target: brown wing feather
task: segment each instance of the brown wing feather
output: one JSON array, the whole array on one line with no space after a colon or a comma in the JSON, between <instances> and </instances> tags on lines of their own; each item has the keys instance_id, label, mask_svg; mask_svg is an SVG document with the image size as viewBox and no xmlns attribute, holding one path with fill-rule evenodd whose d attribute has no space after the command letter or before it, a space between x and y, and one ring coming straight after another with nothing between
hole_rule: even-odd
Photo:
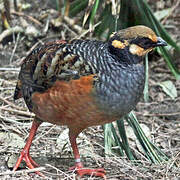
<instances>
[{"instance_id":1,"label":"brown wing feather","mask_svg":"<svg viewBox=\"0 0 180 180\"><path fill-rule=\"evenodd\" d=\"M22 64L18 79L18 82L17 82L14 94L14 100L21 98L23 95L22 89L23 87L24 82L27 83L31 84L31 75L34 74L34 68L35 70L38 63L39 62L41 62L41 56L49 51L54 51L61 46L63 45L61 44L67 43L64 41L54 41L56 42L51 42L44 45L33 50L24 60ZM45 68L45 64L44 63L44 67L42 67L41 67L39 72L36 73L39 73L39 79L40 77L40 71L44 68Z\"/></svg>"},{"instance_id":2,"label":"brown wing feather","mask_svg":"<svg viewBox=\"0 0 180 180\"><path fill-rule=\"evenodd\" d=\"M31 97L34 92L43 92L47 90L54 85L57 80L62 81L69 81L72 79L78 79L83 76L94 74L94 72L91 67L82 57L76 54L73 54L73 52L66 49L69 44L64 41L56 41L51 43L45 44L45 45L35 49L30 55L26 57L21 67L21 70L19 74L19 78L14 95L14 99L17 99L23 96L28 107L32 111L33 107Z\"/></svg>"}]
</instances>

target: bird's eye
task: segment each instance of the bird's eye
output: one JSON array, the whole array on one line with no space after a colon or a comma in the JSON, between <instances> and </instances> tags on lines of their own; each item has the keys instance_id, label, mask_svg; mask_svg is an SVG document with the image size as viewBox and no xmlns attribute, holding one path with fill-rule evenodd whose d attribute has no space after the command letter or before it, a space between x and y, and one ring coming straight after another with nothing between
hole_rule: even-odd
<instances>
[{"instance_id":1,"label":"bird's eye","mask_svg":"<svg viewBox=\"0 0 180 180\"><path fill-rule=\"evenodd\" d=\"M139 45L144 48L148 47L147 48L151 45L151 40L147 39L143 38L145 39L141 39L143 40L139 42Z\"/></svg>"},{"instance_id":2,"label":"bird's eye","mask_svg":"<svg viewBox=\"0 0 180 180\"><path fill-rule=\"evenodd\" d=\"M134 40L130 43L132 43L135 44L145 49L147 49L151 47L152 47L153 42L151 42L153 41L148 38L138 38Z\"/></svg>"}]
</instances>

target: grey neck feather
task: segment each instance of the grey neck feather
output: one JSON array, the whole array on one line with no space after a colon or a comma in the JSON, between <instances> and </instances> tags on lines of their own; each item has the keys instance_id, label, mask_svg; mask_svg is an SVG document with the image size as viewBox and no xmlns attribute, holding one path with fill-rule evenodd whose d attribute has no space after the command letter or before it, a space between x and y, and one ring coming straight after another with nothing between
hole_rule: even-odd
<instances>
[{"instance_id":1,"label":"grey neck feather","mask_svg":"<svg viewBox=\"0 0 180 180\"><path fill-rule=\"evenodd\" d=\"M98 81L95 85L95 94L98 106L108 114L117 114L119 117L124 115L133 109L139 100L143 92L144 86L144 66L136 62L134 63L125 63L119 58L122 56L115 57L110 53L108 47L108 43L105 43L97 41L91 41L75 40L69 48L74 54L81 56L84 60L89 62L97 71L98 77ZM132 58L131 56L124 58ZM131 61L134 59L130 59Z\"/></svg>"}]
</instances>

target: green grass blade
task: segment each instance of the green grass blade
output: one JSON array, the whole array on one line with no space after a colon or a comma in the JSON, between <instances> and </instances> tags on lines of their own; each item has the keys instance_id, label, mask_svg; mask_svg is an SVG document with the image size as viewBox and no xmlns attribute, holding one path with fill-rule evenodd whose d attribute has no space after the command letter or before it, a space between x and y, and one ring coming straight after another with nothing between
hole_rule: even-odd
<instances>
[{"instance_id":1,"label":"green grass blade","mask_svg":"<svg viewBox=\"0 0 180 180\"><path fill-rule=\"evenodd\" d=\"M127 118L127 120L131 127L133 128L134 132L142 147L143 148L147 158L152 162L155 163L161 163L161 162L166 160L169 158L163 154L165 153L160 152L158 148L154 148L154 146L152 146L152 144L146 136L139 124L135 115L132 111L130 114L129 112L129 118Z\"/></svg>"},{"instance_id":2,"label":"green grass blade","mask_svg":"<svg viewBox=\"0 0 180 180\"><path fill-rule=\"evenodd\" d=\"M173 47L179 52L180 52L180 45L179 47L175 41L174 41L163 27L159 22L154 15L152 11L148 5L145 0L142 0L144 4L144 6L146 9L148 13L151 17L150 19L154 22L153 25L158 28L155 29L155 32L159 35L169 44Z\"/></svg>"},{"instance_id":3,"label":"green grass blade","mask_svg":"<svg viewBox=\"0 0 180 180\"><path fill-rule=\"evenodd\" d=\"M95 32L96 36L100 37L107 29L109 34L109 28L112 21L113 17L111 14L111 9L110 5L107 5L103 11L99 19L100 22L101 20L101 24L95 29Z\"/></svg>"},{"instance_id":4,"label":"green grass blade","mask_svg":"<svg viewBox=\"0 0 180 180\"><path fill-rule=\"evenodd\" d=\"M111 122L111 131L115 141L116 145L117 147L118 145L118 149L119 151L116 150L116 151L120 156L124 156L123 147L124 147L122 141L121 143L120 139L117 134L113 124Z\"/></svg>"},{"instance_id":5,"label":"green grass blade","mask_svg":"<svg viewBox=\"0 0 180 180\"><path fill-rule=\"evenodd\" d=\"M112 148L114 145L114 140L112 134L111 128L111 124L109 123L107 124L106 124L102 127L104 127L104 138L105 150L105 154L109 154L113 153Z\"/></svg>"},{"instance_id":6,"label":"green grass blade","mask_svg":"<svg viewBox=\"0 0 180 180\"><path fill-rule=\"evenodd\" d=\"M108 123L110 124L106 124L103 126L104 132L104 137L105 141L104 139L105 147L105 154L111 155L110 154L115 152L116 153L120 155L120 156L124 156L123 148L123 144L122 143L117 135L116 131L112 123ZM115 149L113 147L119 147Z\"/></svg>"},{"instance_id":7,"label":"green grass blade","mask_svg":"<svg viewBox=\"0 0 180 180\"><path fill-rule=\"evenodd\" d=\"M145 58L145 81L144 94L144 98L145 102L148 102L149 101L149 97L148 84L148 76L149 78L148 69L149 69L148 66L148 55L146 55Z\"/></svg>"},{"instance_id":8,"label":"green grass blade","mask_svg":"<svg viewBox=\"0 0 180 180\"><path fill-rule=\"evenodd\" d=\"M117 121L117 125L119 134L122 140L123 147L125 152L127 156L130 160L135 160L135 158L129 146L129 145L125 129L124 122L124 118L121 118L123 119Z\"/></svg>"},{"instance_id":9,"label":"green grass blade","mask_svg":"<svg viewBox=\"0 0 180 180\"><path fill-rule=\"evenodd\" d=\"M180 73L176 67L173 62L173 58L171 57L170 52L169 54L165 47L159 47L160 50L169 68L176 78L176 79L180 79ZM160 34L162 33L158 30L158 27L157 27L153 17L151 13L149 13L151 12L147 10L147 14L149 17L149 18L154 26L153 26L155 30L155 32L161 36Z\"/></svg>"},{"instance_id":10,"label":"green grass blade","mask_svg":"<svg viewBox=\"0 0 180 180\"><path fill-rule=\"evenodd\" d=\"M131 12L130 19L132 19L131 16L132 16L136 14L136 19L138 20L134 20L134 22L140 24L144 24L150 27L155 31L158 36L160 36L166 41L179 52L180 52L180 47L174 42L170 36L159 22L155 17L152 12L149 6L146 2L145 0L133 0L127 2L127 3L131 8L130 12ZM166 49L163 46L160 50L169 68L176 78L177 79L179 79L180 77L180 73L178 69L176 67L173 62L173 59ZM134 25L136 24L132 24L130 25ZM133 3L131 4L129 3ZM131 21L130 22L131 24Z\"/></svg>"},{"instance_id":11,"label":"green grass blade","mask_svg":"<svg viewBox=\"0 0 180 180\"><path fill-rule=\"evenodd\" d=\"M96 0L91 13L90 21L91 27L94 23L94 19L99 5L99 0Z\"/></svg>"},{"instance_id":12,"label":"green grass blade","mask_svg":"<svg viewBox=\"0 0 180 180\"><path fill-rule=\"evenodd\" d=\"M71 17L74 16L86 8L88 4L88 0L82 0L84 1L80 0L75 0L70 6L70 10L69 14Z\"/></svg>"}]
</instances>

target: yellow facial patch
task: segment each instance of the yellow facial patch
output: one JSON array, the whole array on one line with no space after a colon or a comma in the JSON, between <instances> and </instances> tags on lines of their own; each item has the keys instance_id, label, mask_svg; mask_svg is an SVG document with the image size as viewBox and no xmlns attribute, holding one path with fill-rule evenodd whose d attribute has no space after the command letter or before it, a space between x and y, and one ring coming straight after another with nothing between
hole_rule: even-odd
<instances>
[{"instance_id":1,"label":"yellow facial patch","mask_svg":"<svg viewBox=\"0 0 180 180\"><path fill-rule=\"evenodd\" d=\"M131 44L133 45L130 45L129 49L130 53L134 55L143 56L152 50L154 48L145 49L135 44Z\"/></svg>"},{"instance_id":2,"label":"yellow facial patch","mask_svg":"<svg viewBox=\"0 0 180 180\"><path fill-rule=\"evenodd\" d=\"M118 40L113 40L112 42L112 46L115 46L113 47L123 49L128 45L128 41L124 40L126 41L122 42Z\"/></svg>"}]
</instances>

